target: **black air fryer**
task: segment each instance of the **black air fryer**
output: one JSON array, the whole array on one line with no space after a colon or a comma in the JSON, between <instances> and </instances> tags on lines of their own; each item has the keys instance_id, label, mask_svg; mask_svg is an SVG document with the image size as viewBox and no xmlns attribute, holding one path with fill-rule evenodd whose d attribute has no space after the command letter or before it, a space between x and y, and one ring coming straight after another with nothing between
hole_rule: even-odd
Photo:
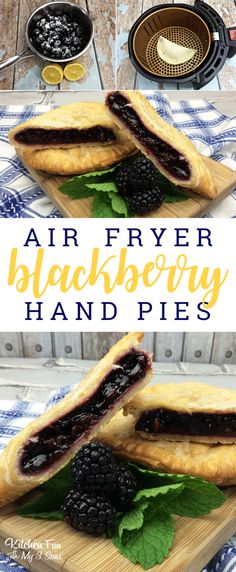
<instances>
[{"instance_id":1,"label":"black air fryer","mask_svg":"<svg viewBox=\"0 0 236 572\"><path fill-rule=\"evenodd\" d=\"M183 4L163 4L150 9L140 16L131 29L128 42L130 58L137 71L147 78L156 82L175 83L192 82L193 89L199 89L210 82L216 76L223 66L227 57L232 57L236 52L236 26L227 28L218 13L210 6L201 0L195 0L194 6ZM175 43L195 50L195 54L188 62L177 64L167 63L158 56L157 43L161 36Z\"/></svg>"}]
</instances>

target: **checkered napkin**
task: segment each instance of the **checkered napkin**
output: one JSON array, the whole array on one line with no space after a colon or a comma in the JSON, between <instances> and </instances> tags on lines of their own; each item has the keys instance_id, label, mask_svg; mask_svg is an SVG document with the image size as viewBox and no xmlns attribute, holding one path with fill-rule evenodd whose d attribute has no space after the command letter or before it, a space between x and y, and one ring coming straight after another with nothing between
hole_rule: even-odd
<instances>
[{"instance_id":1,"label":"checkered napkin","mask_svg":"<svg viewBox=\"0 0 236 572\"><path fill-rule=\"evenodd\" d=\"M70 390L74 386L65 386L50 396L46 406L41 403L34 403L26 401L4 401L0 402L0 453L7 444L9 440L31 421L43 412L44 410L59 402ZM236 539L232 538L229 542L227 542L206 567L201 572L235 572L236 568ZM0 553L0 572L28 572L25 567L16 563L6 554Z\"/></svg>"},{"instance_id":2,"label":"checkered napkin","mask_svg":"<svg viewBox=\"0 0 236 572\"><path fill-rule=\"evenodd\" d=\"M17 218L33 217L50 218L61 217L60 213L55 209L50 201L39 187L29 175L16 155L14 148L9 145L8 138L8 133L11 128L39 114L50 110L50 105L33 105L19 106L0 106L0 217ZM210 104L204 100L200 100L173 102L169 100L167 95L157 91L144 93L163 118L182 131L193 140L199 151L206 156L211 157L236 171L236 118L232 119L220 113ZM213 217L236 217L236 190L217 206L210 208L206 216Z\"/></svg>"}]
</instances>

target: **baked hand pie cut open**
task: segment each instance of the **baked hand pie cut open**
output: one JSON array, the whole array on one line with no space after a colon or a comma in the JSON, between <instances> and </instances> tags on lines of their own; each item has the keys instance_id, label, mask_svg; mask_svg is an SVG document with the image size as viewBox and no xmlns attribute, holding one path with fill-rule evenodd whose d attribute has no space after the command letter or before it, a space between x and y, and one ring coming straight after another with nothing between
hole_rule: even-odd
<instances>
[{"instance_id":1,"label":"baked hand pie cut open","mask_svg":"<svg viewBox=\"0 0 236 572\"><path fill-rule=\"evenodd\" d=\"M199 476L209 481L221 486L228 486L236 484L236 445L233 444L229 445L191 442L175 442L163 440L157 441L148 441L135 431L134 420L131 415L124 417L120 411L110 422L105 429L98 434L99 440L110 447L116 455L143 466L160 472L180 474L189 474L193 476Z\"/></svg>"},{"instance_id":2,"label":"baked hand pie cut open","mask_svg":"<svg viewBox=\"0 0 236 572\"><path fill-rule=\"evenodd\" d=\"M123 407L129 399L149 381L152 373L152 361L150 355L138 348L143 336L139 333L131 333L121 339L110 350L88 373L82 382L78 385L57 404L40 416L12 438L0 457L0 507L18 498L47 480L55 474L71 460L85 442L89 441L96 436L98 430L104 428L113 415Z\"/></svg>"},{"instance_id":3,"label":"baked hand pie cut open","mask_svg":"<svg viewBox=\"0 0 236 572\"><path fill-rule=\"evenodd\" d=\"M124 128L133 142L154 164L161 173L176 185L186 188L211 199L216 196L216 189L213 179L202 158L189 138L164 120L154 109L147 99L139 91L113 91L108 94L106 98L106 104L113 118L117 125Z\"/></svg>"},{"instance_id":4,"label":"baked hand pie cut open","mask_svg":"<svg viewBox=\"0 0 236 572\"><path fill-rule=\"evenodd\" d=\"M111 145L115 143L121 143L128 139L127 136L122 135L121 130L113 121L107 109L103 103L95 102L79 102L59 107L40 115L25 122L10 130L9 135L10 143L16 147L23 149L69 148L76 147L80 145Z\"/></svg>"},{"instance_id":5,"label":"baked hand pie cut open","mask_svg":"<svg viewBox=\"0 0 236 572\"><path fill-rule=\"evenodd\" d=\"M32 149L22 148L17 150L20 157L27 167L38 170L43 171L47 173L59 175L76 175L104 169L111 166L120 161L127 158L136 151L134 144L127 137L125 133L120 130L119 137L120 138L108 145L104 145L97 143L93 145L82 145L70 148L42 149Z\"/></svg>"},{"instance_id":6,"label":"baked hand pie cut open","mask_svg":"<svg viewBox=\"0 0 236 572\"><path fill-rule=\"evenodd\" d=\"M181 441L192 441L210 443L236 443L236 391L221 388L197 382L187 382L172 384L158 384L142 391L123 408L126 415L131 414L135 419L135 430L141 434L145 439L156 440Z\"/></svg>"}]
</instances>

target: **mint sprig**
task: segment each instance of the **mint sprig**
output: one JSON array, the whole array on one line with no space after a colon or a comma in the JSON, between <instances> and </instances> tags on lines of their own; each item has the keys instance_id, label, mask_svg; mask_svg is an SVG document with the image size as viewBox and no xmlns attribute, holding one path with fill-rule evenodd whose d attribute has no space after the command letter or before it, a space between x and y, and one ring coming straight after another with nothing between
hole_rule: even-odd
<instances>
[{"instance_id":1,"label":"mint sprig","mask_svg":"<svg viewBox=\"0 0 236 572\"><path fill-rule=\"evenodd\" d=\"M144 519L143 525L135 530L132 530L126 538L125 542L122 541L117 533L112 537L113 544L118 548L122 555L135 564L139 563L146 570L152 567L156 564L160 564L168 555L173 543L174 537L174 527L172 517L167 507L162 506L157 509L153 515L149 518Z\"/></svg>"},{"instance_id":2,"label":"mint sprig","mask_svg":"<svg viewBox=\"0 0 236 572\"><path fill-rule=\"evenodd\" d=\"M59 188L60 192L68 196L74 200L88 198L92 198L92 206L91 213L93 218L115 218L132 216L129 210L128 202L119 193L115 181L114 172L120 164L116 164L115 166L102 170L79 175L63 183ZM177 187L167 179L157 170L158 184L165 197L164 202L171 203L187 200L188 198L184 191Z\"/></svg>"}]
</instances>

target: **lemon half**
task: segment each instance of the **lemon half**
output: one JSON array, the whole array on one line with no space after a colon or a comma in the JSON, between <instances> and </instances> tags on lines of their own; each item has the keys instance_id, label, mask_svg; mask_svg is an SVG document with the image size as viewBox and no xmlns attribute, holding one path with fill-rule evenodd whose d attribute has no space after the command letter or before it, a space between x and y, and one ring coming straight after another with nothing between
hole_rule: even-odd
<instances>
[{"instance_id":1,"label":"lemon half","mask_svg":"<svg viewBox=\"0 0 236 572\"><path fill-rule=\"evenodd\" d=\"M83 78L85 73L85 69L83 65L79 63L69 63L71 64L67 64L64 69L64 77L69 81L77 81Z\"/></svg>"},{"instance_id":2,"label":"lemon half","mask_svg":"<svg viewBox=\"0 0 236 572\"><path fill-rule=\"evenodd\" d=\"M63 69L60 65L56 64L50 64L43 68L42 73L42 77L45 83L49 84L50 85L55 85L60 83L63 79Z\"/></svg>"}]
</instances>

